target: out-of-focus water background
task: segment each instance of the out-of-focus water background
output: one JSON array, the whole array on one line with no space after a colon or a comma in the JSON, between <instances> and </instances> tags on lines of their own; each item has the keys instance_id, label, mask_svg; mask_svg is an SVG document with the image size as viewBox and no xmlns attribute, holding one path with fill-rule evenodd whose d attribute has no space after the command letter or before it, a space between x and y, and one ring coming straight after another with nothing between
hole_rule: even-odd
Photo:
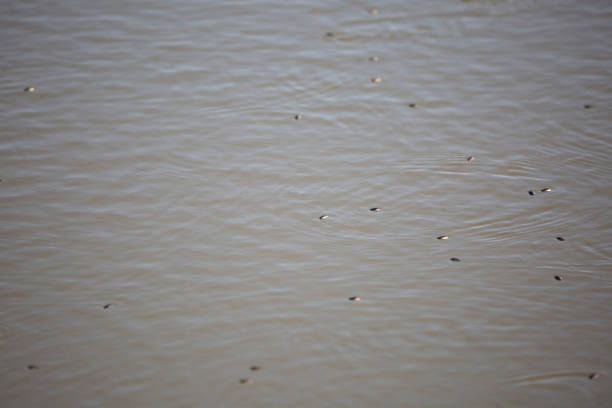
<instances>
[{"instance_id":1,"label":"out-of-focus water background","mask_svg":"<svg viewBox=\"0 0 612 408\"><path fill-rule=\"evenodd\" d=\"M612 4L605 0L532 0L222 1L56 1L6 2L0 15L0 400L1 407L597 407L612 406L612 42Z\"/></svg>"}]
</instances>

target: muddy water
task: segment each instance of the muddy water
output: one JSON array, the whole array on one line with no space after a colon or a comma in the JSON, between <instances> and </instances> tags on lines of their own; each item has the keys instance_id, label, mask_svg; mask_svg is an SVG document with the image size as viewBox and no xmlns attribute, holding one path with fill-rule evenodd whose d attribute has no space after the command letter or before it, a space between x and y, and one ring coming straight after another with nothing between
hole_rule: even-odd
<instances>
[{"instance_id":1,"label":"muddy water","mask_svg":"<svg viewBox=\"0 0 612 408\"><path fill-rule=\"evenodd\" d=\"M126 407L143 406L178 407L460 407L602 407L612 400L612 248L611 244L612 8L607 1L452 0L298 2L214 2L145 0L132 2L54 1L9 4L0 16L0 341L0 404L4 407Z\"/></svg>"}]
</instances>

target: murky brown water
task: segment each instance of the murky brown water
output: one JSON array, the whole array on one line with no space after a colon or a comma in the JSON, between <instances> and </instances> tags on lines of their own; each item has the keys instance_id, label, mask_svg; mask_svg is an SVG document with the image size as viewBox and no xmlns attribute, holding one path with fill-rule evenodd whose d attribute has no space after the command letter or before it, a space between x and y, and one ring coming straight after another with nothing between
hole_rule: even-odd
<instances>
[{"instance_id":1,"label":"murky brown water","mask_svg":"<svg viewBox=\"0 0 612 408\"><path fill-rule=\"evenodd\" d=\"M130 2L59 1L6 3L0 17L0 309L1 407L595 407L612 406L612 165L612 5L609 1L517 0L451 1L216 2L143 0Z\"/></svg>"}]
</instances>

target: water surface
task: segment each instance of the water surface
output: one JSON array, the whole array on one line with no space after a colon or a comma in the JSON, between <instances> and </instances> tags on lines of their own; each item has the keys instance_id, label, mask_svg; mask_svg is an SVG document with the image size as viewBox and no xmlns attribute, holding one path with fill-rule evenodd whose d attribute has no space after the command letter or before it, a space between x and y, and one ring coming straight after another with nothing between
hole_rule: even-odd
<instances>
[{"instance_id":1,"label":"water surface","mask_svg":"<svg viewBox=\"0 0 612 408\"><path fill-rule=\"evenodd\" d=\"M47 406L60 407L153 406L176 407L458 407L603 407L612 400L612 270L611 221L612 85L612 7L607 1L451 0L297 2L253 1L212 2L143 0L131 2L56 1L7 4L0 20L0 351L3 357L0 398L2 407Z\"/></svg>"}]
</instances>

